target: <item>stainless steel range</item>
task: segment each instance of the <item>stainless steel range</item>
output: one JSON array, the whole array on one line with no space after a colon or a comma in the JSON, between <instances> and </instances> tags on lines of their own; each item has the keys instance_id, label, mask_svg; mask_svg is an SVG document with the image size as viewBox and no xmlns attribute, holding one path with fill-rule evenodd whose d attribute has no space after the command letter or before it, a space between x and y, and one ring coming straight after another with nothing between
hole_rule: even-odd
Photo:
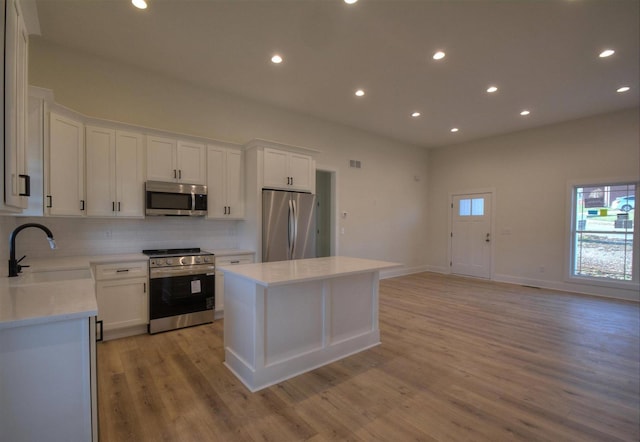
<instances>
[{"instance_id":1,"label":"stainless steel range","mask_svg":"<svg viewBox=\"0 0 640 442\"><path fill-rule=\"evenodd\" d=\"M215 275L214 254L195 248L169 249L143 250L143 254L150 256L149 265L150 289L149 294L150 308L149 312L150 316L149 330L151 334L174 329L212 322L214 318L215 294Z\"/></svg>"}]
</instances>

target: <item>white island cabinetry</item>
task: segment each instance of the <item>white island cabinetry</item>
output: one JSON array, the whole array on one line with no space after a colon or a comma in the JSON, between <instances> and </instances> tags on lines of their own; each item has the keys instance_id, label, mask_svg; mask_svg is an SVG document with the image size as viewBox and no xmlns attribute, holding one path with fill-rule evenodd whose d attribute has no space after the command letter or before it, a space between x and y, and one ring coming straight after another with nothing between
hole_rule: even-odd
<instances>
[{"instance_id":1,"label":"white island cabinetry","mask_svg":"<svg viewBox=\"0 0 640 442\"><path fill-rule=\"evenodd\" d=\"M225 310L224 330L225 364L251 391L256 391L292 377L364 350L380 343L378 323L378 293L379 271L401 266L395 263L345 257L322 258L229 266L219 268L225 273Z\"/></svg>"},{"instance_id":2,"label":"white island cabinetry","mask_svg":"<svg viewBox=\"0 0 640 442\"><path fill-rule=\"evenodd\" d=\"M215 309L216 319L222 316L224 309L224 272L219 269L223 266L226 266L244 264L249 264L254 262L254 252L236 252L238 253L220 255L216 253L215 258L215 264L216 268L215 277Z\"/></svg>"}]
</instances>

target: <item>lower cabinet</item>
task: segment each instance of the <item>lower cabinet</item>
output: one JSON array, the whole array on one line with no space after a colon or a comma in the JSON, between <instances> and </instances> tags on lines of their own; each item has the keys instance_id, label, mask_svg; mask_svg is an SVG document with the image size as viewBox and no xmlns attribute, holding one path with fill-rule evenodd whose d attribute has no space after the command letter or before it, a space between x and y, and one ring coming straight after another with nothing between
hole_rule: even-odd
<instances>
[{"instance_id":1,"label":"lower cabinet","mask_svg":"<svg viewBox=\"0 0 640 442\"><path fill-rule=\"evenodd\" d=\"M77 318L0 330L0 441L97 441L97 408L95 382L95 322L93 318Z\"/></svg>"},{"instance_id":2,"label":"lower cabinet","mask_svg":"<svg viewBox=\"0 0 640 442\"><path fill-rule=\"evenodd\" d=\"M103 333L103 339L107 340L139 334L146 333L149 320L148 281L148 261L139 262L98 264L95 269L96 281L96 294L98 306L98 320L102 321Z\"/></svg>"},{"instance_id":3,"label":"lower cabinet","mask_svg":"<svg viewBox=\"0 0 640 442\"><path fill-rule=\"evenodd\" d=\"M215 279L215 317L218 318L222 317L224 308L224 273L217 267L222 266L244 264L249 264L254 262L254 253L240 253L232 255L215 256L215 263L216 268Z\"/></svg>"}]
</instances>

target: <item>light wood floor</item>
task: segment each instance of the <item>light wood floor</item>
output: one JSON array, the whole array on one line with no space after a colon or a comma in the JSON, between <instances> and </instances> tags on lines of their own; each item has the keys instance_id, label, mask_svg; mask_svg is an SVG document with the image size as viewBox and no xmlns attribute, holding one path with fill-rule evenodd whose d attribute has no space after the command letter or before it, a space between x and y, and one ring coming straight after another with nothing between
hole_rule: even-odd
<instances>
[{"instance_id":1,"label":"light wood floor","mask_svg":"<svg viewBox=\"0 0 640 442\"><path fill-rule=\"evenodd\" d=\"M223 322L155 335L145 335L103 343L98 346L100 441L294 441L299 440L410 441L636 441L640 440L640 308L637 304L425 273L381 281L380 295L380 322L382 345L252 394L223 366Z\"/></svg>"}]
</instances>

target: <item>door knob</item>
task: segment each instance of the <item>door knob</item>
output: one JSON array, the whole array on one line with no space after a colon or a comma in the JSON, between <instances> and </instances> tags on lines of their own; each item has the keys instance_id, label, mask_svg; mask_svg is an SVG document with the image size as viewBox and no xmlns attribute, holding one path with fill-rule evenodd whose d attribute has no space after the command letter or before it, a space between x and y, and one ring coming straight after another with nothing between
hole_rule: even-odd
<instances>
[{"instance_id":1,"label":"door knob","mask_svg":"<svg viewBox=\"0 0 640 442\"><path fill-rule=\"evenodd\" d=\"M485 240L486 242L490 242L490 233L488 233L486 234L486 238Z\"/></svg>"}]
</instances>

